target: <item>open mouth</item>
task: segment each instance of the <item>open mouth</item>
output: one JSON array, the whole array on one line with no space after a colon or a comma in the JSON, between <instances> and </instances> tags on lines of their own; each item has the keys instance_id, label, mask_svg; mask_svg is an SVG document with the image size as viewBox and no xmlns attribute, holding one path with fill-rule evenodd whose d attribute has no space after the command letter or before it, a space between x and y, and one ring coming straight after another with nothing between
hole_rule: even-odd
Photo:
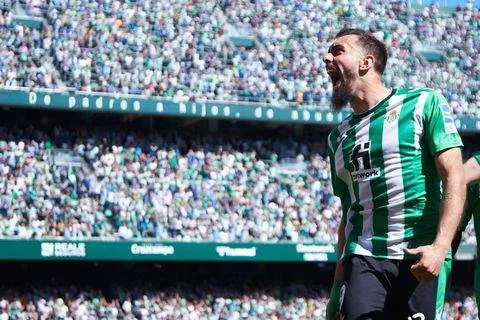
<instances>
[{"instance_id":1,"label":"open mouth","mask_svg":"<svg viewBox=\"0 0 480 320\"><path fill-rule=\"evenodd\" d=\"M341 75L339 71L332 67L327 67L326 71L330 78L331 78L333 87L335 88L340 86L342 82Z\"/></svg>"}]
</instances>

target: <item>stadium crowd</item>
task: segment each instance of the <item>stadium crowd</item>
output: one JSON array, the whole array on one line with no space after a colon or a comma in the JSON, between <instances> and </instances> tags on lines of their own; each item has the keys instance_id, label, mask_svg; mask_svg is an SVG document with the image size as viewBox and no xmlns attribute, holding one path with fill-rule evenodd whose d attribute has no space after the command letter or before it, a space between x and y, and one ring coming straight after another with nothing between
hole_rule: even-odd
<instances>
[{"instance_id":1,"label":"stadium crowd","mask_svg":"<svg viewBox=\"0 0 480 320\"><path fill-rule=\"evenodd\" d=\"M443 68L435 68L429 72L424 73L428 78L428 85L434 88L439 88L449 101L451 106L455 112L479 115L480 105L480 91L478 87L480 79L480 62L478 55L480 40L480 10L474 7L473 1L467 1L466 8L459 8L453 13L446 17L440 11L438 6L432 5L424 8L422 12L404 19L406 25L415 31L415 35L424 47L441 48L447 58Z\"/></svg>"},{"instance_id":2,"label":"stadium crowd","mask_svg":"<svg viewBox=\"0 0 480 320\"><path fill-rule=\"evenodd\" d=\"M332 195L329 174L329 164L325 156L324 142L300 142L287 137L245 137L239 140L240 134L212 134L199 137L173 131L144 134L131 130L65 128L57 125L49 134L32 125L28 127L0 126L0 234L4 237L37 238L61 236L68 238L149 238L191 241L195 240L226 241L304 241L334 242L340 211L339 200ZM82 159L82 166L70 168L66 165L55 165L53 152L55 148L67 148ZM305 169L292 174L278 172L285 157L307 165Z\"/></svg>"},{"instance_id":3,"label":"stadium crowd","mask_svg":"<svg viewBox=\"0 0 480 320\"><path fill-rule=\"evenodd\" d=\"M212 99L234 101L266 101L278 105L329 106L331 85L323 66L322 57L333 34L346 25L374 30L388 45L390 58L385 80L388 86L427 86L440 89L448 99L455 113L480 116L479 11L470 4L450 14L441 13L436 4L414 12L402 2L366 1L200 1L100 0L2 1L0 19L0 83L5 86L55 88L170 97L180 100ZM13 123L0 125L0 237L36 238L63 237L70 239L100 238L199 241L255 241L334 242L341 213L340 203L332 194L328 159L325 155L324 138L316 137L316 142L277 136L219 133L200 136L176 130L145 133L123 128L107 129L54 126L51 131L37 125L17 126ZM23 292L17 287L0 287L0 319L158 319L322 319L330 289L299 285L283 288L276 286L233 287L206 283L199 289L182 283L162 289L143 283L130 288L121 286L108 293L86 286L39 286ZM460 289L449 293L443 319L479 319L472 291ZM44 18L43 28L37 29L15 22L15 14L23 12ZM443 49L443 61L426 62L417 51L427 47ZM57 154L79 156L81 165L71 167L55 162ZM282 158L307 166L295 173L282 172ZM254 46L235 46L229 38L240 34L254 41ZM474 229L471 224L464 234L464 242L475 243Z\"/></svg>"},{"instance_id":4,"label":"stadium crowd","mask_svg":"<svg viewBox=\"0 0 480 320\"><path fill-rule=\"evenodd\" d=\"M95 237L104 238L143 239L194 241L198 240L219 241L251 241L336 242L336 231L341 215L340 201L332 193L329 162L325 154L325 136L300 141L287 136L228 132L200 135L175 130L151 132L111 127L73 128L56 124L51 131L40 125L4 125L0 129L0 236L26 238L61 237L76 239ZM65 149L81 160L81 166L69 168L67 164L56 164L55 153ZM463 241L468 244L477 243L472 222L463 234ZM306 166L294 171L283 170L283 158Z\"/></svg>"},{"instance_id":5,"label":"stadium crowd","mask_svg":"<svg viewBox=\"0 0 480 320\"><path fill-rule=\"evenodd\" d=\"M363 1L244 1L175 1L161 2L148 0L136 1L36 1L28 5L27 12L45 18L44 28L40 32L14 23L12 10L4 10L1 23L7 59L6 63L0 64L0 74L5 74L5 85L56 88L69 87L84 91L95 91L163 96L189 100L200 99L266 101L276 104L303 104L327 107L331 91L331 85L324 68L322 58L334 33L346 25L374 30L388 44L390 60L384 79L388 86L427 86L440 89L449 100L455 112L478 115L480 111L479 70L479 10L471 5L461 8L450 14L442 13L435 4L422 10L411 10L405 2ZM429 63L418 52L426 48L443 48L443 60ZM230 36L249 35L255 46L236 46L231 43ZM48 68L53 63L56 68Z\"/></svg>"},{"instance_id":6,"label":"stadium crowd","mask_svg":"<svg viewBox=\"0 0 480 320\"><path fill-rule=\"evenodd\" d=\"M11 11L3 11L0 15L0 83L5 86L57 88L61 86L61 82L59 74L56 70L53 58L49 53L51 45L50 38L47 33L46 29L43 31L32 28L17 26L11 23L15 13Z\"/></svg>"},{"instance_id":7,"label":"stadium crowd","mask_svg":"<svg viewBox=\"0 0 480 320\"><path fill-rule=\"evenodd\" d=\"M184 320L209 319L278 319L324 319L325 311L328 300L328 287L310 287L303 284L294 284L287 286L269 285L258 287L245 284L242 288L205 283L198 290L185 283L180 283L167 288L160 288L137 283L137 287L115 287L107 295L97 288L86 286L75 286L41 287L25 292L12 288L2 288L0 298L0 320L41 319L149 319L180 319ZM479 319L472 292L464 289L450 292L446 302L442 320L470 320Z\"/></svg>"},{"instance_id":8,"label":"stadium crowd","mask_svg":"<svg viewBox=\"0 0 480 320\"><path fill-rule=\"evenodd\" d=\"M186 284L181 284L163 291L153 288L136 290L131 287L128 291L117 287L115 294L118 298L114 298L109 301L100 292L86 288L80 289L76 287L55 289L51 288L41 289L29 296L26 303L19 298L8 300L4 298L0 300L0 319L46 319L52 317L58 319L188 319L298 319L306 318L320 319L325 311L327 299L327 292L316 293L304 287L294 288L293 292L280 296L269 288L252 292L254 288L249 288L248 292L241 292L227 288L214 287L207 285L200 290L195 290ZM65 298L62 298L59 291L64 291Z\"/></svg>"}]
</instances>

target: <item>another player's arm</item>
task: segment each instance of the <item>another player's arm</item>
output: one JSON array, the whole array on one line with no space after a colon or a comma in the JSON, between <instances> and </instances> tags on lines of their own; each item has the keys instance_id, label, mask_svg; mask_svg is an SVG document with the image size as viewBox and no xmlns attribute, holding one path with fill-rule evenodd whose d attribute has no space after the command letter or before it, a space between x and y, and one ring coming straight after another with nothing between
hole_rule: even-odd
<instances>
[{"instance_id":1,"label":"another player's arm","mask_svg":"<svg viewBox=\"0 0 480 320\"><path fill-rule=\"evenodd\" d=\"M466 161L464 165L465 177L466 184L469 185L478 182L480 182L480 164L476 158L475 157L471 157Z\"/></svg>"},{"instance_id":2,"label":"another player's arm","mask_svg":"<svg viewBox=\"0 0 480 320\"><path fill-rule=\"evenodd\" d=\"M409 249L408 252L419 257L419 261L412 266L411 270L415 277L420 281L427 281L432 279L438 275L456 232L460 222L465 202L466 192L465 175L463 170L462 157L460 148L452 148L437 154L435 161L437 170L441 177L443 184L444 194L440 210L440 219L435 241L430 245L424 246L413 249Z\"/></svg>"},{"instance_id":3,"label":"another player's arm","mask_svg":"<svg viewBox=\"0 0 480 320\"><path fill-rule=\"evenodd\" d=\"M476 183L480 182L480 165L477 157L471 157L465 162L463 166L465 175L465 181L467 186ZM462 236L462 233L465 229L472 216L472 210L469 210L468 205L464 211L462 219L456 235L452 243L452 255L454 256L456 253L460 244Z\"/></svg>"}]
</instances>

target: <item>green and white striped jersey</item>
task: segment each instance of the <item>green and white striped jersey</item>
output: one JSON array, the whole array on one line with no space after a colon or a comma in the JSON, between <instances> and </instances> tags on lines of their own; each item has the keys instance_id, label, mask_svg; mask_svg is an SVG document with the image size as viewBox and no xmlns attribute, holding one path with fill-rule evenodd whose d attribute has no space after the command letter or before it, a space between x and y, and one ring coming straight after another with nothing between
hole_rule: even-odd
<instances>
[{"instance_id":1,"label":"green and white striped jersey","mask_svg":"<svg viewBox=\"0 0 480 320\"><path fill-rule=\"evenodd\" d=\"M346 241L344 256L354 254L392 259L404 259L404 249L432 243L436 235L442 194L440 177L435 169L434 156L440 151L463 145L454 123L447 101L439 92L429 89L393 89L391 94L365 113L350 115L331 132L328 139L333 188L335 195L341 198Z\"/></svg>"}]
</instances>

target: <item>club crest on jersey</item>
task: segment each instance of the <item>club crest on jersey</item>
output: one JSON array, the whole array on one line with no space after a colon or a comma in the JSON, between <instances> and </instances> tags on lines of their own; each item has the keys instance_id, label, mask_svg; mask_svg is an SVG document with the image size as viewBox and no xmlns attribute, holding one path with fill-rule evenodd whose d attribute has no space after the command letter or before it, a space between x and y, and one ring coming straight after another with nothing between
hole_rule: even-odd
<instances>
[{"instance_id":1,"label":"club crest on jersey","mask_svg":"<svg viewBox=\"0 0 480 320\"><path fill-rule=\"evenodd\" d=\"M390 112L385 116L385 119L387 122L391 124L392 123L399 118L399 113L396 111L398 110L394 110Z\"/></svg>"},{"instance_id":2,"label":"club crest on jersey","mask_svg":"<svg viewBox=\"0 0 480 320\"><path fill-rule=\"evenodd\" d=\"M367 181L373 178L379 177L381 174L380 168L372 168L371 162L370 151L370 141L362 142L355 145L352 151L351 157L350 157L354 170L351 174L353 181Z\"/></svg>"}]
</instances>

